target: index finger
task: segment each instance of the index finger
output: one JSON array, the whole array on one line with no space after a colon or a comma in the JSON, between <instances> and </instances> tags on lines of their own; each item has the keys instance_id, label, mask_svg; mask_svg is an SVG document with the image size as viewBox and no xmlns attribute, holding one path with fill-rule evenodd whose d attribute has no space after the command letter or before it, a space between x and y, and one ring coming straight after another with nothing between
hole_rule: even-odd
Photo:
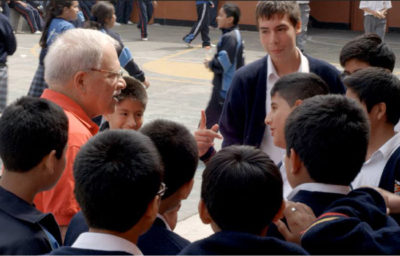
<instances>
[{"instance_id":1,"label":"index finger","mask_svg":"<svg viewBox=\"0 0 400 256\"><path fill-rule=\"evenodd\" d=\"M199 126L199 129L206 129L206 115L204 110L201 110L201 118Z\"/></svg>"}]
</instances>

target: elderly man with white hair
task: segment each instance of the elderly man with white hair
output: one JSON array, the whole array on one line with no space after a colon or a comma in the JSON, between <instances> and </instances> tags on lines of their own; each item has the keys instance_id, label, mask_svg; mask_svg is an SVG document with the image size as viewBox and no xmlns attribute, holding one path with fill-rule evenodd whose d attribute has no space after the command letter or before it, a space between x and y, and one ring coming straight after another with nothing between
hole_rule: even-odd
<instances>
[{"instance_id":1,"label":"elderly man with white hair","mask_svg":"<svg viewBox=\"0 0 400 256\"><path fill-rule=\"evenodd\" d=\"M35 199L35 203L38 209L44 212L52 212L56 219L64 236L71 217L80 210L74 196L73 162L81 146L97 133L99 128L91 119L97 116L114 112L117 101L116 97L126 85L123 79L116 49L117 41L99 31L84 29L71 29L59 36L51 46L44 61L46 66L45 79L49 86L43 93L41 97L50 100L63 108L69 120L68 145L66 149L66 168L56 186L51 190L39 194Z\"/></svg>"}]
</instances>

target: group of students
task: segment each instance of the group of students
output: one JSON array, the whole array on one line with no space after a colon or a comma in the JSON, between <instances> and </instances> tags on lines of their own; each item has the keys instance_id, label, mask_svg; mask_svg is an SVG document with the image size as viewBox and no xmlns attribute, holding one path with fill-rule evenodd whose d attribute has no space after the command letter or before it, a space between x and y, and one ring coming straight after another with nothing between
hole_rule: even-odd
<instances>
[{"instance_id":1,"label":"group of students","mask_svg":"<svg viewBox=\"0 0 400 256\"><path fill-rule=\"evenodd\" d=\"M399 221L400 141L394 127L400 119L400 80L392 74L396 56L378 35L372 34L363 35L348 42L341 50L340 62L344 69L343 76L330 64L303 54L296 47L295 36L301 26L298 5L292 2L264 1L258 3L256 12L261 42L269 55L239 69L234 75L223 106L220 122L224 148L218 152L212 147L214 138L221 138L218 124L207 125L207 114L203 112L199 128L193 136L182 124L165 120L155 120L142 126L148 96L142 82L114 71L121 66L120 43L102 32L82 29L68 29L55 39L44 58L45 77L49 85L40 98L23 97L8 106L0 118L0 154L5 168L0 181L0 249L1 254L94 254L172 254L398 254ZM193 243L173 232L182 200L188 197L192 188L199 158L207 163L202 178L199 215L203 223L210 224L215 234ZM262 145L267 140L285 152L275 158L265 153L272 147ZM100 129L89 119L102 114L107 122ZM226 22L234 23L235 18L223 6ZM58 58L65 48L71 49L70 57ZM63 12L75 9L63 6ZM362 188L363 184L380 188Z\"/></svg>"}]
</instances>

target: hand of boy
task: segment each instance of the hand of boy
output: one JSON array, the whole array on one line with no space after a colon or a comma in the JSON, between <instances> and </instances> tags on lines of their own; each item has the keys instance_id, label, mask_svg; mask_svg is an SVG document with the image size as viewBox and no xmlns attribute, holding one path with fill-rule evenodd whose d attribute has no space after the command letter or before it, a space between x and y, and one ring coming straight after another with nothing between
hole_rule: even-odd
<instances>
[{"instance_id":1,"label":"hand of boy","mask_svg":"<svg viewBox=\"0 0 400 256\"><path fill-rule=\"evenodd\" d=\"M201 112L201 118L199 128L195 131L194 136L197 143L198 149L198 153L199 157L203 156L208 150L208 149L214 145L214 140L215 138L222 139L222 137L218 132L219 128L218 124L215 124L209 129L206 128L206 117L205 112L203 109Z\"/></svg>"},{"instance_id":2,"label":"hand of boy","mask_svg":"<svg viewBox=\"0 0 400 256\"><path fill-rule=\"evenodd\" d=\"M274 222L278 229L278 230L284 237L287 241L299 244L301 244L301 236L302 232L306 230L316 219L316 218L311 208L306 205L302 203L297 203L288 201L285 208L284 212L284 216L287 222L287 226L283 221L279 220Z\"/></svg>"}]
</instances>

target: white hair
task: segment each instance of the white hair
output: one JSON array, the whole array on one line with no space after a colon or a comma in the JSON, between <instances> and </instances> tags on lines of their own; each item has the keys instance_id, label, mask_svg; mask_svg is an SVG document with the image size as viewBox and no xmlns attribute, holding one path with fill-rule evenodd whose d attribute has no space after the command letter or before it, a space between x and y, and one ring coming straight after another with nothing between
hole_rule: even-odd
<instances>
[{"instance_id":1,"label":"white hair","mask_svg":"<svg viewBox=\"0 0 400 256\"><path fill-rule=\"evenodd\" d=\"M45 72L45 81L50 85L63 85L70 81L77 72L89 70L92 68L100 68L102 60L104 47L109 44L110 44L117 48L120 44L114 39L108 35L102 32L90 29L82 29L78 28L68 30L58 36L56 40L51 45L44 60Z\"/></svg>"}]
</instances>

